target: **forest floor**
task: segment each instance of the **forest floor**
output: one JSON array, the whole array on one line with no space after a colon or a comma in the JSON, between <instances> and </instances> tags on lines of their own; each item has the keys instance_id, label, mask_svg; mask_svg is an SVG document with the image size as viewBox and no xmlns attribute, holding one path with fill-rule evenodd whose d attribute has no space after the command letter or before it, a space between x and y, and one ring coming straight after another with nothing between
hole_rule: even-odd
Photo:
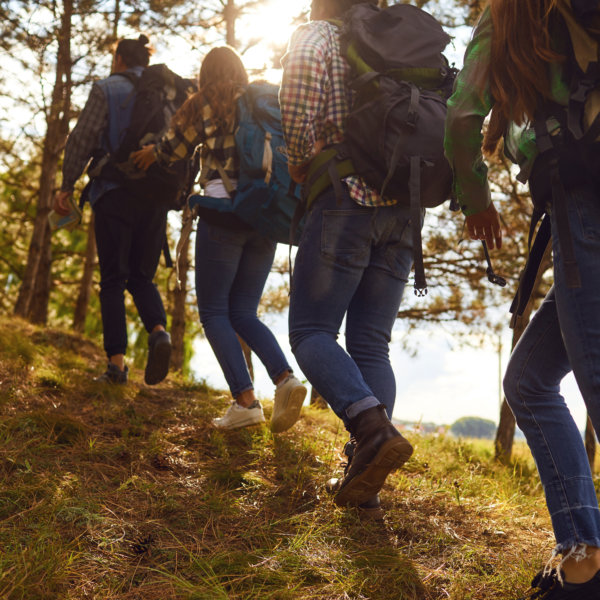
<instances>
[{"instance_id":1,"label":"forest floor","mask_svg":"<svg viewBox=\"0 0 600 600\"><path fill-rule=\"evenodd\" d=\"M102 352L94 342L65 331L36 327L13 318L0 318L0 598L8 600L96 599L101 600L335 599L408 600L515 600L526 592L532 577L551 554L553 538L537 474L527 447L517 443L510 467L494 462L492 443L406 433L416 451L405 467L388 478L381 495L386 514L382 521L365 520L356 510L337 508L322 486L339 467L339 453L347 437L332 412L304 407L302 417L291 431L275 436L263 425L230 432L215 430L210 423L229 404L228 394L174 375L158 386L147 387L141 372L133 369L129 385L116 387L92 381L105 364ZM268 419L273 403L265 400L265 412Z\"/></svg>"}]
</instances>

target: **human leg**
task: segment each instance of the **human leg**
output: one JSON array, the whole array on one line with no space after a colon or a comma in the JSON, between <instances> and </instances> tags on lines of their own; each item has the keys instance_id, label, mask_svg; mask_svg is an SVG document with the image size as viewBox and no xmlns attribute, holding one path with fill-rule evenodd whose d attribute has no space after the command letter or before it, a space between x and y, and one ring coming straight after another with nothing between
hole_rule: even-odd
<instances>
[{"instance_id":1,"label":"human leg","mask_svg":"<svg viewBox=\"0 0 600 600\"><path fill-rule=\"evenodd\" d=\"M568 214L576 258L582 281L580 288L568 288L565 279L563 252L556 234L553 238L553 253L555 264L555 292L558 317L563 338L570 364L596 433L600 435L600 342L600 269L598 263L600 252L600 210L598 194L592 187L581 187L568 193ZM562 567L567 581L578 583L588 580L600 569L600 551L597 542L595 546L587 545L585 559L577 556L563 560ZM557 231L556 214L552 214L553 231Z\"/></svg>"},{"instance_id":2,"label":"human leg","mask_svg":"<svg viewBox=\"0 0 600 600\"><path fill-rule=\"evenodd\" d=\"M104 348L110 365L115 365L102 376L107 382L119 379L114 367L121 373L125 373L124 358L127 346L127 335L124 297L124 293L129 275L129 265L125 257L129 256L132 240L132 231L126 218L119 209L121 202L119 190L113 190L98 200L94 208L95 215L94 224L100 274L100 300L103 331Z\"/></svg>"},{"instance_id":3,"label":"human leg","mask_svg":"<svg viewBox=\"0 0 600 600\"><path fill-rule=\"evenodd\" d=\"M168 373L171 351L170 335L166 331L166 315L160 294L153 281L159 262L166 237L166 208L158 203L150 204L135 198L128 198L128 203L130 218L133 228L133 240L129 257L130 273L127 283L127 289L131 294L141 319L149 335L148 342L148 355L144 377L146 384L155 385L164 379Z\"/></svg>"},{"instance_id":4,"label":"human leg","mask_svg":"<svg viewBox=\"0 0 600 600\"><path fill-rule=\"evenodd\" d=\"M243 231L235 231L211 225L199 220L196 236L196 293L200 318L207 338L223 372L233 397L237 400L236 404L241 407L248 402L250 391L253 399L253 386L241 347L229 316L229 305L231 289L236 276L247 233ZM215 425L229 425L231 418L224 423L216 420ZM237 412L232 412L231 417L242 416ZM239 410L232 405L229 410ZM245 421L245 417L234 421Z\"/></svg>"},{"instance_id":5,"label":"human leg","mask_svg":"<svg viewBox=\"0 0 600 600\"><path fill-rule=\"evenodd\" d=\"M380 401L374 394L354 358L337 343L337 336L344 316L352 303L379 245L385 246L397 221L379 218L376 210L358 206L346 194L340 203L332 190L318 199L307 220L296 259L290 304L290 339L293 351L301 368L311 382L322 394L356 440L356 449L351 465L338 490L336 502L341 505L360 505L376 496L390 471L404 463L413 451L410 445L390 422ZM397 280L393 281L385 280L399 290L391 296L399 299L404 282ZM390 313L396 314L397 306L386 310L386 323ZM403 231L407 229L408 219L404 219Z\"/></svg>"},{"instance_id":6,"label":"human leg","mask_svg":"<svg viewBox=\"0 0 600 600\"><path fill-rule=\"evenodd\" d=\"M569 200L569 221L582 283L581 288L569 289L565 283L562 254L557 234L553 236L555 285L534 317L513 352L504 380L506 397L534 455L543 485L557 543L554 553L563 555L561 567L568 582L579 583L589 580L600 567L600 513L587 457L580 433L560 393L560 382L566 373L573 369L589 413L598 432L599 373L598 336L600 329L598 295L600 276L597 261L600 251L600 216L595 195L591 190L582 189L571 193ZM563 594L562 589L556 588L556 594ZM555 214L552 229L556 231Z\"/></svg>"},{"instance_id":7,"label":"human leg","mask_svg":"<svg viewBox=\"0 0 600 600\"><path fill-rule=\"evenodd\" d=\"M375 224L378 242L372 249L370 262L350 303L346 317L346 347L375 396L385 406L389 418L392 418L396 393L395 377L389 358L389 344L391 340L391 331L396 320L400 303L413 261L411 232L407 211L398 207L389 207L378 211Z\"/></svg>"},{"instance_id":8,"label":"human leg","mask_svg":"<svg viewBox=\"0 0 600 600\"><path fill-rule=\"evenodd\" d=\"M292 373L291 368L273 333L258 317L257 310L273 261L276 247L275 243L255 233L248 233L240 258L236 275L232 284L229 299L229 314L232 325L238 335L243 339L262 362L276 387L273 412L270 425L272 432L280 433L290 428L298 419L307 390Z\"/></svg>"}]
</instances>

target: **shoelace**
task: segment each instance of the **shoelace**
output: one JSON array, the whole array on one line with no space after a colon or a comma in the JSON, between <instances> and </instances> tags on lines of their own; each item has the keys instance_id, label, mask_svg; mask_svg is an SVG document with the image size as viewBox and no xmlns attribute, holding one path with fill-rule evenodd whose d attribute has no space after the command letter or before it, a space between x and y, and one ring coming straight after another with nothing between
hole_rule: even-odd
<instances>
[{"instance_id":1,"label":"shoelace","mask_svg":"<svg viewBox=\"0 0 600 600\"><path fill-rule=\"evenodd\" d=\"M552 569L551 572L544 574L543 570L536 574L536 575L532 581L531 586L532 591L529 595L519 599L520 600L542 600L557 584L559 586L557 569Z\"/></svg>"}]
</instances>

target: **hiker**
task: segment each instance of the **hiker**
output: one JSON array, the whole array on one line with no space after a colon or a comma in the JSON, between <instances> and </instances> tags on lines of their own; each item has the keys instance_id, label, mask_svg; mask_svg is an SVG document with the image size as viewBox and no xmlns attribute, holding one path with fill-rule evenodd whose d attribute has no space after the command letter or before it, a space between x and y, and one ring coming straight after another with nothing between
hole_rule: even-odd
<instances>
[{"instance_id":1,"label":"hiker","mask_svg":"<svg viewBox=\"0 0 600 600\"><path fill-rule=\"evenodd\" d=\"M167 206L134 196L124 188L121 182L98 175L90 179L88 199L94 212L94 225L100 272L100 299L105 350L108 358L107 371L96 380L116 384L125 384L128 378L128 368L125 363L127 344L126 314L123 295L126 289L131 293L141 319L148 333L148 355L144 378L147 384L154 385L164 380L168 372L171 349L170 335L166 330L166 315L162 300L153 280L166 237ZM131 77L139 77L148 65L152 51L147 37L143 34L137 39L123 39L118 42L114 53L111 75L93 85L90 95L75 127L67 139L64 158L61 189L54 197L54 210L61 215L70 211L69 200L75 185L91 158L109 153L117 147L132 117L132 99L134 88Z\"/></svg>"},{"instance_id":2,"label":"hiker","mask_svg":"<svg viewBox=\"0 0 600 600\"><path fill-rule=\"evenodd\" d=\"M394 198L383 198L357 174L335 180L314 200L309 208L294 265L289 314L289 333L292 350L303 372L343 422L352 437L345 450L349 460L344 478L330 483L339 506L358 506L375 514L381 512L379 492L390 472L404 464L412 454L412 448L390 421L394 408L396 384L389 358L391 332L413 261L412 225L409 206L398 204ZM296 182L303 183L312 160L321 150L344 140L344 123L352 101L352 91L349 86L349 67L340 50L339 27L327 19L340 19L358 0L312 0L311 21L294 32L282 62L284 70L280 98L291 175ZM344 317L346 321L346 350L336 342ZM424 211L419 209L416 227L421 228Z\"/></svg>"},{"instance_id":3,"label":"hiker","mask_svg":"<svg viewBox=\"0 0 600 600\"><path fill-rule=\"evenodd\" d=\"M565 115L576 107L569 95L571 75L597 62L598 34L591 35L583 25L598 25L600 17L598 0L492 0L482 15L465 54L465 62L449 104L446 144L447 157L455 170L455 187L471 239L485 239L490 248L502 246L501 223L490 194L482 152L491 157L503 135L506 149L514 147L510 133L516 125L528 127L525 135L516 139L521 148L522 173L530 172L529 180L534 206L549 213L554 264L554 284L513 350L504 379L504 391L509 404L533 454L544 489L556 542L551 558L533 581L529 597L547 600L588 600L600 598L600 512L589 463L580 433L560 393L560 382L572 369L596 431L600 434L600 313L597 302L600 285L600 195L597 176L598 145L580 146L572 132L583 126L581 115L573 120ZM534 152L525 150L534 130ZM581 281L570 281L575 263ZM483 120L491 113L489 126L482 136ZM573 249L575 262L567 265L566 255ZM553 559L560 555L560 564L553 570ZM598 84L598 75L592 77L592 88ZM580 49L589 51L585 62Z\"/></svg>"},{"instance_id":4,"label":"hiker","mask_svg":"<svg viewBox=\"0 0 600 600\"><path fill-rule=\"evenodd\" d=\"M265 366L276 387L270 429L278 434L292 427L299 417L306 392L305 386L296 378L272 332L258 319L257 310L275 255L276 242L262 235L233 213L221 213L215 209L202 211L197 227L195 260L196 292L200 319L207 338L222 369L234 400L224 415L213 420L214 426L224 429L232 429L264 422L263 408L255 396L252 380L237 336L244 340ZM167 164L179 157L191 156L200 145L203 165L201 178L206 196L230 201L220 170L235 187L239 173L239 161L234 138L237 116L237 101L248 84L248 76L240 58L231 47L216 47L209 51L202 63L199 75L199 89L173 117L171 130L154 146L148 145L133 157L140 168L147 168L156 161Z\"/></svg>"}]
</instances>

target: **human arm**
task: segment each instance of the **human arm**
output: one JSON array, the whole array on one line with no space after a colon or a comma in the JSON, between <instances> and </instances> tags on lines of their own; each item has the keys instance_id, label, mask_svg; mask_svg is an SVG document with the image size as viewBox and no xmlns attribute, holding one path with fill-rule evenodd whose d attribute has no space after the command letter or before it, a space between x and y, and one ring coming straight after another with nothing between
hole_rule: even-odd
<instances>
[{"instance_id":1,"label":"human arm","mask_svg":"<svg viewBox=\"0 0 600 600\"><path fill-rule=\"evenodd\" d=\"M282 123L288 156L288 168L293 180L299 183L304 181L308 167L313 156L321 150L325 143L324 132L319 130L327 99L328 82L327 63L329 59L327 52L328 43L321 26L312 23L297 30L291 40L286 54L281 61L284 69L282 83L279 97L282 115Z\"/></svg>"},{"instance_id":2,"label":"human arm","mask_svg":"<svg viewBox=\"0 0 600 600\"><path fill-rule=\"evenodd\" d=\"M95 150L99 147L101 136L107 125L108 119L108 107L105 96L99 86L94 85L75 127L67 139L63 163L61 192L72 192L75 184L84 171Z\"/></svg>"},{"instance_id":3,"label":"human arm","mask_svg":"<svg viewBox=\"0 0 600 600\"><path fill-rule=\"evenodd\" d=\"M492 29L490 11L486 8L474 32L465 54L464 65L456 80L453 94L448 101L444 146L446 156L454 172L454 193L465 216L469 216L485 210L491 201L487 177L488 170L483 158L481 148L483 137L482 131L484 120L491 110L493 103L487 81L487 72L489 60Z\"/></svg>"}]
</instances>

